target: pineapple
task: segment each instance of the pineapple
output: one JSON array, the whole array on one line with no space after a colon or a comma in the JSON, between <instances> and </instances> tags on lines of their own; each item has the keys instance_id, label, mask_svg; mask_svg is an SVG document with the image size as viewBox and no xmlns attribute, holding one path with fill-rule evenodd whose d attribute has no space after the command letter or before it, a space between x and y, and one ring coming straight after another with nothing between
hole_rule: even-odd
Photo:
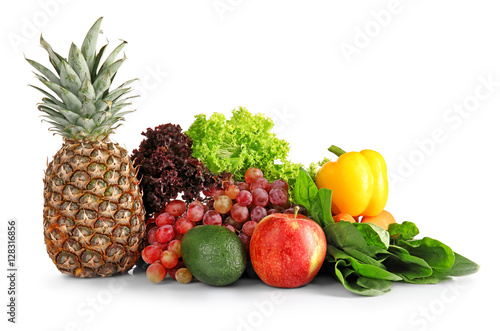
<instances>
[{"instance_id":1,"label":"pineapple","mask_svg":"<svg viewBox=\"0 0 500 331\"><path fill-rule=\"evenodd\" d=\"M37 62L27 59L30 64L42 74L34 74L51 92L32 86L45 95L38 107L46 121L52 125L50 129L63 137L63 147L57 152L45 171L44 186L44 236L48 254L61 272L78 277L109 276L129 270L135 263L140 255L145 233L145 213L136 169L125 149L109 140L109 136L119 126L118 122L123 120L123 115L131 111L122 110L130 104L127 96L132 87L127 87L133 80L126 82L114 90L110 90L111 83L125 58L114 61L127 42L123 42L99 65L107 44L96 54L96 44L102 18L99 18L89 30L80 49L72 43L67 60L55 52L42 36L39 41L49 55L49 59L57 74Z\"/></svg>"}]
</instances>

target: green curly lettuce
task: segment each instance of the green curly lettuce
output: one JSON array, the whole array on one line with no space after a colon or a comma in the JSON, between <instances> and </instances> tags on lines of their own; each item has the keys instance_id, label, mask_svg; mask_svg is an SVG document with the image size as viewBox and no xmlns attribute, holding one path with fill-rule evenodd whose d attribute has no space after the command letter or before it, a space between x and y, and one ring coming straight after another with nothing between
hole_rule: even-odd
<instances>
[{"instance_id":1,"label":"green curly lettuce","mask_svg":"<svg viewBox=\"0 0 500 331\"><path fill-rule=\"evenodd\" d=\"M262 114L253 114L245 108L241 107L232 111L232 117L228 120L222 113L214 113L208 120L205 114L196 115L195 120L185 133L193 140L192 155L202 161L210 171L218 174L224 171L232 173L235 180L244 180L245 171L251 167L258 167L263 171L264 175L270 182L277 179L286 180L292 188L301 165L293 163L288 159L289 145L287 141L278 138L271 131L274 125L273 120Z\"/></svg>"}]
</instances>

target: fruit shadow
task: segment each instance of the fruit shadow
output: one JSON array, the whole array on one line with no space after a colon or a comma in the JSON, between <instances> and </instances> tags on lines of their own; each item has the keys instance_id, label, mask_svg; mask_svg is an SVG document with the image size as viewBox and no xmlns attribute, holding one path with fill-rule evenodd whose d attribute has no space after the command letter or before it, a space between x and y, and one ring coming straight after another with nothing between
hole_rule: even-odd
<instances>
[{"instance_id":1,"label":"fruit shadow","mask_svg":"<svg viewBox=\"0 0 500 331\"><path fill-rule=\"evenodd\" d=\"M147 279L145 270L139 267L136 267L127 273L103 278L86 278L84 279L61 274L60 277L54 278L54 286L66 287L70 288L76 286L81 290L90 294L105 290L120 291L122 290L135 293L140 296L145 295L157 295L165 290L174 295L178 294L184 297L191 297L197 300L204 297L208 299L215 295L232 296L238 297L251 295L256 291L260 291L265 292L271 290L285 291L283 293L294 293L299 294L306 293L331 297L356 298L361 297L348 291L328 273L320 273L308 284L298 288L289 289L285 288L277 288L269 286L259 279L245 275L234 283L227 286L216 287L205 284L195 279L188 284L181 284L172 279L168 275L161 283L153 284ZM217 292L210 290L215 288Z\"/></svg>"}]
</instances>

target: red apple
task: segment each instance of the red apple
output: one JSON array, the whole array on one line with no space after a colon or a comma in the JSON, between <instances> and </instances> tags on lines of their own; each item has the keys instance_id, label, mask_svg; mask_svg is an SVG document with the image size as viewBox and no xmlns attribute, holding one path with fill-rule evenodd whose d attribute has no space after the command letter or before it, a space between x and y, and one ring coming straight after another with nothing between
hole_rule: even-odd
<instances>
[{"instance_id":1,"label":"red apple","mask_svg":"<svg viewBox=\"0 0 500 331\"><path fill-rule=\"evenodd\" d=\"M325 257L327 247L325 234L319 225L312 220L302 215L284 214L276 213L265 217L257 225L252 235L250 243L250 257L254 270L262 281L271 286L285 288L295 288L309 283L316 275L321 267Z\"/></svg>"}]
</instances>

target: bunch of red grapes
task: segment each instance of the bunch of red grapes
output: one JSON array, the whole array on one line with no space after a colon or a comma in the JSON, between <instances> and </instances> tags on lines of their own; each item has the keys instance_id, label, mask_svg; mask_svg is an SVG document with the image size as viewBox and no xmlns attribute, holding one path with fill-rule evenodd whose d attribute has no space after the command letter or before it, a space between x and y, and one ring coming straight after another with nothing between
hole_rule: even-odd
<instances>
[{"instance_id":1,"label":"bunch of red grapes","mask_svg":"<svg viewBox=\"0 0 500 331\"><path fill-rule=\"evenodd\" d=\"M212 224L221 225L236 233L241 239L248 251L250 239L257 224L266 216L277 212L294 213L294 209L290 207L288 192L289 187L287 182L283 180L276 180L271 183L265 178L262 171L258 168L252 167L247 170L244 177L245 182L228 182L223 189L212 189L204 194L213 198L207 204L211 209L205 213L203 220L203 224Z\"/></svg>"},{"instance_id":2,"label":"bunch of red grapes","mask_svg":"<svg viewBox=\"0 0 500 331\"><path fill-rule=\"evenodd\" d=\"M290 205L288 193L289 186L285 180L276 180L271 183L264 177L260 169L253 167L246 170L244 182L236 182L230 179L220 187L214 187L202 193L208 198L203 202L195 201L186 206L185 202L180 200L173 200L166 205L163 212L157 213L151 219L147 220L147 240L149 244L142 252L142 257L145 262L150 264L147 269L147 276L149 280L155 283L164 279L167 275L181 283L189 283L193 277L182 262L181 247L182 236L190 229L197 225L215 225L224 226L239 236L248 251L250 239L257 224L266 216L277 212L294 214L296 207ZM299 213L306 214L305 208L299 205Z\"/></svg>"}]
</instances>

